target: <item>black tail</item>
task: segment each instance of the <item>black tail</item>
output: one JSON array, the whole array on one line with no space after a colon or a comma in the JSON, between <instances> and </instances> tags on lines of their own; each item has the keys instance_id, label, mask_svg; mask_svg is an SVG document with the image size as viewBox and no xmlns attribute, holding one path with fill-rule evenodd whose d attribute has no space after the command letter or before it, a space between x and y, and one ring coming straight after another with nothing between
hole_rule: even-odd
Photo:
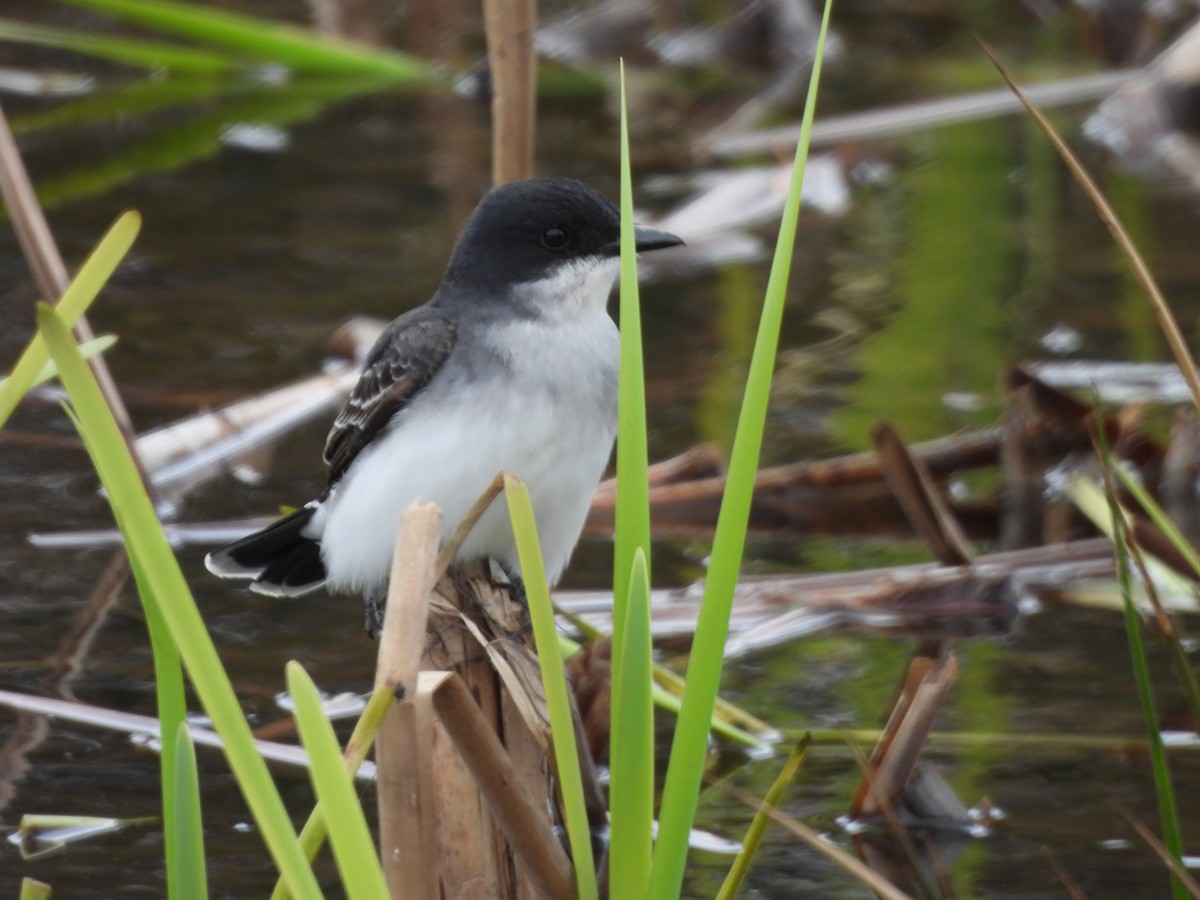
<instances>
[{"instance_id":1,"label":"black tail","mask_svg":"<svg viewBox=\"0 0 1200 900\"><path fill-rule=\"evenodd\" d=\"M303 530L316 511L315 505L305 507L273 523L264 529L225 546L207 555L205 561L208 570L219 577L251 580L250 590L271 596L292 597L302 595L320 587L325 583L326 573L321 559L319 541L304 535Z\"/></svg>"}]
</instances>

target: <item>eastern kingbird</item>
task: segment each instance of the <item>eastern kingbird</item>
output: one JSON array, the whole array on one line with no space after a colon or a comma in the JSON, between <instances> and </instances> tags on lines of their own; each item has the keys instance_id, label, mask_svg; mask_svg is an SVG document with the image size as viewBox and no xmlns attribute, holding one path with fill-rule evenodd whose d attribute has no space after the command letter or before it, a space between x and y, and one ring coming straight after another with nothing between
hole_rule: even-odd
<instances>
[{"instance_id":1,"label":"eastern kingbird","mask_svg":"<svg viewBox=\"0 0 1200 900\"><path fill-rule=\"evenodd\" d=\"M319 588L363 594L368 603L368 627L385 592L400 514L414 500L436 503L442 509L444 541L500 470L520 475L529 486L549 582L558 580L580 535L594 489L608 461L616 433L619 333L605 307L619 266L619 212L607 198L581 182L555 178L514 182L489 191L467 222L433 298L391 322L366 357L363 372L328 436L323 456L330 469L328 485L320 498L258 532L208 554L205 565L218 577L249 579L251 590L272 596L295 597ZM492 557L512 574L520 567L505 505L498 501L481 517L458 553L458 561ZM637 251L649 251L683 244L675 235L639 226L634 230Z\"/></svg>"}]
</instances>

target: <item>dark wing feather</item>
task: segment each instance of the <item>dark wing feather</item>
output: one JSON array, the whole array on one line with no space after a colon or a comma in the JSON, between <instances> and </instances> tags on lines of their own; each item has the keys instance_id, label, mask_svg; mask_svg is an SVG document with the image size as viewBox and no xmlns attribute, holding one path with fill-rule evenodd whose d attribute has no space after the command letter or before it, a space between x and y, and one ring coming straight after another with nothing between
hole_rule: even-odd
<instances>
[{"instance_id":1,"label":"dark wing feather","mask_svg":"<svg viewBox=\"0 0 1200 900\"><path fill-rule=\"evenodd\" d=\"M456 336L456 324L429 307L419 307L393 321L382 334L368 355L362 373L345 406L339 414L327 439L323 457L330 466L329 485L336 483L358 455L387 425L395 414L404 408L429 382L441 367L453 348Z\"/></svg>"}]
</instances>

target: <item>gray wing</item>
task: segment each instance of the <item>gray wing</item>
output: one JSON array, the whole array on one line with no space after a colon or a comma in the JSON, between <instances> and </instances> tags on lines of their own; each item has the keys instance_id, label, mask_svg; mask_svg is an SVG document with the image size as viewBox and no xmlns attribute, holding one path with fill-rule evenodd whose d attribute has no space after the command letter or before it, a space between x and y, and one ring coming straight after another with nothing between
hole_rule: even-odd
<instances>
[{"instance_id":1,"label":"gray wing","mask_svg":"<svg viewBox=\"0 0 1200 900\"><path fill-rule=\"evenodd\" d=\"M456 342L456 324L429 307L419 307L395 319L385 330L367 356L363 371L346 404L336 419L326 442L323 459L330 465L329 485L333 485L339 480L357 456L429 382L445 362Z\"/></svg>"}]
</instances>

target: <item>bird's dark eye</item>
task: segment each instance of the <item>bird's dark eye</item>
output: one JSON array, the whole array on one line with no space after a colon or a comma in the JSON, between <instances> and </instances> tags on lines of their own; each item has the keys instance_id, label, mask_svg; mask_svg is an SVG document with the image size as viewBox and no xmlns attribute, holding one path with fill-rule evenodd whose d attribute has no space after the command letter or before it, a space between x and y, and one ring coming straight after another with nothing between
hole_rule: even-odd
<instances>
[{"instance_id":1,"label":"bird's dark eye","mask_svg":"<svg viewBox=\"0 0 1200 900\"><path fill-rule=\"evenodd\" d=\"M541 243L548 249L554 251L560 250L566 247L569 243L570 237L567 231L558 227L552 227L545 230L541 237Z\"/></svg>"}]
</instances>

